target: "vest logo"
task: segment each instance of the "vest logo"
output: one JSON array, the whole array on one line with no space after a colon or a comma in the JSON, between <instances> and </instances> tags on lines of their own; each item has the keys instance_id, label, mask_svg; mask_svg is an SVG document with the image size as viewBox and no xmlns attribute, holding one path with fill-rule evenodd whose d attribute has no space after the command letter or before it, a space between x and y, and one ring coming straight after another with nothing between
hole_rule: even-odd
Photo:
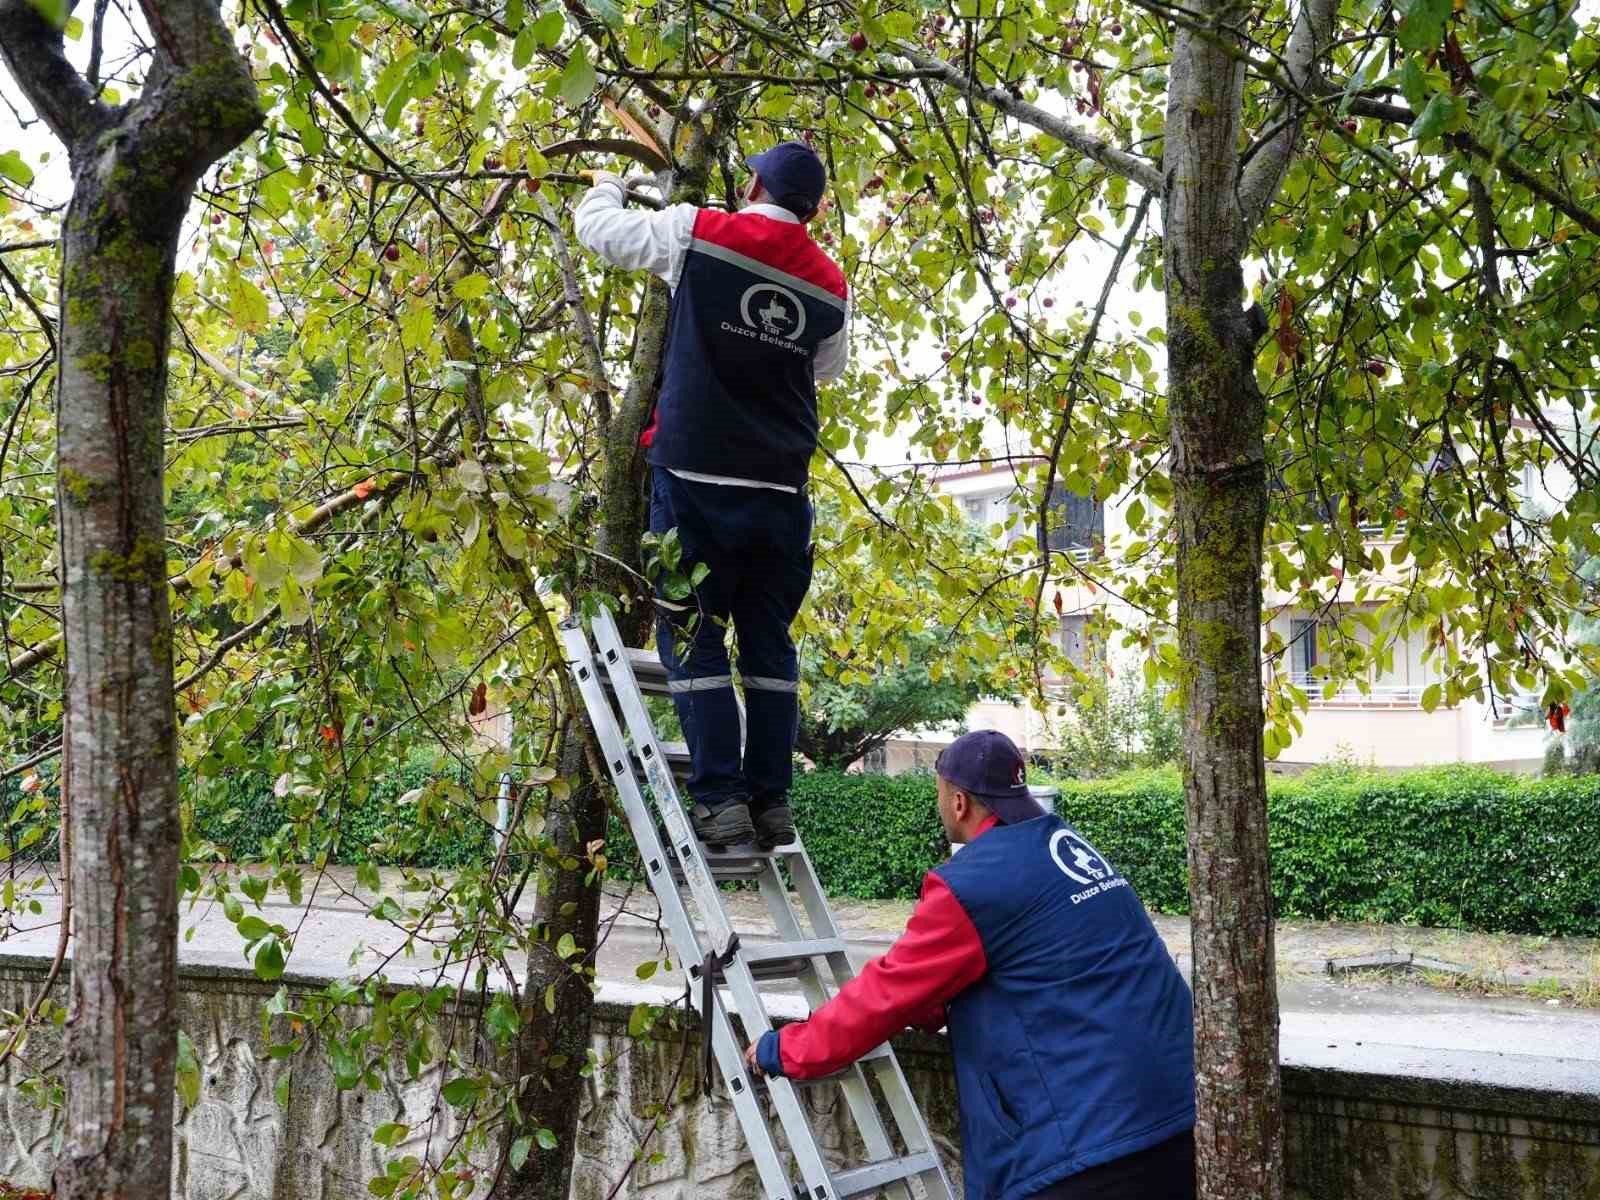
<instances>
[{"instance_id":1,"label":"vest logo","mask_svg":"<svg viewBox=\"0 0 1600 1200\"><path fill-rule=\"evenodd\" d=\"M797 295L789 289L773 283L764 282L753 285L744 292L740 304L741 316L746 327L758 329L768 337L793 342L802 335L806 324L806 314L804 306Z\"/></svg>"},{"instance_id":2,"label":"vest logo","mask_svg":"<svg viewBox=\"0 0 1600 1200\"><path fill-rule=\"evenodd\" d=\"M1115 874L1106 861L1085 841L1071 830L1063 829L1053 835L1050 842L1050 854L1061 871L1071 879L1082 885L1097 884Z\"/></svg>"}]
</instances>

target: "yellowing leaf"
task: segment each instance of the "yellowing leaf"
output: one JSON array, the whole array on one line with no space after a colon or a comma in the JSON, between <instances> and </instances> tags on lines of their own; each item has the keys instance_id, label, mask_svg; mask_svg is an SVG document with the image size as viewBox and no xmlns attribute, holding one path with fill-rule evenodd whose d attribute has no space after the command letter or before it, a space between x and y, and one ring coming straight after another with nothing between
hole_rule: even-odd
<instances>
[{"instance_id":1,"label":"yellowing leaf","mask_svg":"<svg viewBox=\"0 0 1600 1200\"><path fill-rule=\"evenodd\" d=\"M228 308L235 321L244 328L253 331L263 329L267 323L269 315L267 298L255 284L235 272L228 279Z\"/></svg>"}]
</instances>

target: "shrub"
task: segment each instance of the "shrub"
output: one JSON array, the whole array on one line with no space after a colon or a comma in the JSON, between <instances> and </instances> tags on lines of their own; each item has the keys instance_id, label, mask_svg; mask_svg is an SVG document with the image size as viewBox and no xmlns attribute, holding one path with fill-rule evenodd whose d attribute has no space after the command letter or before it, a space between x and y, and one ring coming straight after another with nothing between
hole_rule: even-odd
<instances>
[{"instance_id":1,"label":"shrub","mask_svg":"<svg viewBox=\"0 0 1600 1200\"><path fill-rule=\"evenodd\" d=\"M399 804L400 797L446 771L427 756L414 757L374 786L365 801L346 804L341 815L337 850L328 861L338 864L406 865L424 868L457 867L485 859L494 853L492 830L480 823L422 823L415 804ZM230 861L245 861L262 856L276 840L289 835L289 816L273 790L273 780L253 772L194 782L187 791L194 804L194 835L218 845Z\"/></svg>"},{"instance_id":2,"label":"shrub","mask_svg":"<svg viewBox=\"0 0 1600 1200\"><path fill-rule=\"evenodd\" d=\"M1269 782L1269 824L1275 905L1279 917L1408 923L1533 934L1600 936L1600 776L1533 779L1464 766L1391 773L1339 766ZM832 894L862 898L914 898L925 872L947 856L930 775L889 777L817 771L797 775L790 799L822 883ZM1151 909L1172 913L1188 912L1186 839L1182 785L1175 769L1138 771L1102 780L1061 780L1058 810L1125 874ZM417 828L416 815L394 802L402 792L421 783L432 767L412 762L369 804L347 815L342 861L397 862L399 848L412 847L416 865L453 866L489 852L489 835L445 837ZM251 808L225 830L237 851L258 847L284 819L266 785L251 790ZM631 840L613 817L608 857L614 877L637 878L637 859Z\"/></svg>"}]
</instances>

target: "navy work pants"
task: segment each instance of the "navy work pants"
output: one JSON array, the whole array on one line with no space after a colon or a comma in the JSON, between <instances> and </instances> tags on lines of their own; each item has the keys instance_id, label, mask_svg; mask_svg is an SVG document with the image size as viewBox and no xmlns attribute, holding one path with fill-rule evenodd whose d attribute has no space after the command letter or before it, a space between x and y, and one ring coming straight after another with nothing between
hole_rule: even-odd
<instances>
[{"instance_id":1,"label":"navy work pants","mask_svg":"<svg viewBox=\"0 0 1600 1200\"><path fill-rule=\"evenodd\" d=\"M659 534L675 528L682 551L679 569L687 575L693 563L704 563L709 572L690 596L677 602L660 595L657 643L692 760L689 795L715 812L730 802L749 802L754 812L784 800L792 779L794 746L798 730L798 657L789 629L808 591L812 573L812 507L805 494L684 480L657 466L653 471L649 530ZM748 727L741 755L740 726L726 637L730 624L736 635Z\"/></svg>"}]
</instances>

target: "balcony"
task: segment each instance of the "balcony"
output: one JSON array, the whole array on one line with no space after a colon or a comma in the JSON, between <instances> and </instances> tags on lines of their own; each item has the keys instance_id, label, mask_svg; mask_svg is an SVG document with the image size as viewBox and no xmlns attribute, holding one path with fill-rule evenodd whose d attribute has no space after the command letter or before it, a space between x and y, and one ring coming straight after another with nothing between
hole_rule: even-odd
<instances>
[{"instance_id":1,"label":"balcony","mask_svg":"<svg viewBox=\"0 0 1600 1200\"><path fill-rule=\"evenodd\" d=\"M1331 696L1323 696L1326 680L1304 672L1289 674L1289 681L1306 692L1311 708L1350 708L1415 709L1421 706L1423 686L1373 684L1364 692L1353 683L1343 685Z\"/></svg>"}]
</instances>

